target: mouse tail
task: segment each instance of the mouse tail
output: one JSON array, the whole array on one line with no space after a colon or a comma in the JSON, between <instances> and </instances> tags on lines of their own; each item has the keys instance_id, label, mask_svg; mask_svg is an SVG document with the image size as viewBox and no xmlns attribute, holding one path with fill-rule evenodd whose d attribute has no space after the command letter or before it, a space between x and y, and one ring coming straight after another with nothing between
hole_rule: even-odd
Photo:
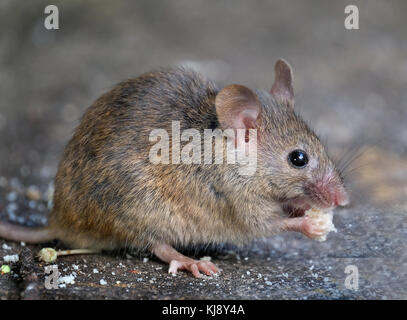
<instances>
[{"instance_id":1,"label":"mouse tail","mask_svg":"<svg viewBox=\"0 0 407 320\"><path fill-rule=\"evenodd\" d=\"M0 221L0 238L13 241L20 242L24 242L33 244L46 242L55 239L55 236L53 236L48 227L37 227L39 228L26 227L8 223L4 221Z\"/></svg>"}]
</instances>

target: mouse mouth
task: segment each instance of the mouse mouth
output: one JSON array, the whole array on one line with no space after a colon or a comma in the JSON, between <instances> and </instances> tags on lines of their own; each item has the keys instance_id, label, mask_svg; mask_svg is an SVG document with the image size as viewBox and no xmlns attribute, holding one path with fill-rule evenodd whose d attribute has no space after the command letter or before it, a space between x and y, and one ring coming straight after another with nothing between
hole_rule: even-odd
<instances>
[{"instance_id":1,"label":"mouse mouth","mask_svg":"<svg viewBox=\"0 0 407 320\"><path fill-rule=\"evenodd\" d=\"M294 218L301 217L305 216L305 212L311 208L318 209L334 208L335 206L324 204L326 203L313 203L312 207L306 200L301 199L295 199L295 200L283 202L281 205L281 208L288 218Z\"/></svg>"},{"instance_id":2,"label":"mouse mouth","mask_svg":"<svg viewBox=\"0 0 407 320\"><path fill-rule=\"evenodd\" d=\"M301 217L305 215L305 211L306 211L312 207L310 206L308 206L298 207L287 204L284 204L282 207L283 210L286 215L290 218L292 218Z\"/></svg>"},{"instance_id":3,"label":"mouse mouth","mask_svg":"<svg viewBox=\"0 0 407 320\"><path fill-rule=\"evenodd\" d=\"M281 207L283 211L287 216L289 218L303 217L304 216L306 211L310 209L311 207L309 204L302 200L297 199L295 200L289 201L282 203Z\"/></svg>"}]
</instances>

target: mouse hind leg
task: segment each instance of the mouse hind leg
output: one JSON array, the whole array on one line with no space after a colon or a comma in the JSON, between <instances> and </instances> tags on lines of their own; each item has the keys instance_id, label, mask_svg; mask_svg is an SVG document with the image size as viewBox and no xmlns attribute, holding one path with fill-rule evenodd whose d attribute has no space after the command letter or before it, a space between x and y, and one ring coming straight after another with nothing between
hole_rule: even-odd
<instances>
[{"instance_id":1,"label":"mouse hind leg","mask_svg":"<svg viewBox=\"0 0 407 320\"><path fill-rule=\"evenodd\" d=\"M216 265L209 261L195 260L190 258L183 255L177 251L171 246L166 244L158 244L152 247L152 251L159 259L169 264L169 273L176 274L178 270L186 270L192 273L196 278L201 277L201 272L209 276L211 276L218 273L220 270Z\"/></svg>"}]
</instances>

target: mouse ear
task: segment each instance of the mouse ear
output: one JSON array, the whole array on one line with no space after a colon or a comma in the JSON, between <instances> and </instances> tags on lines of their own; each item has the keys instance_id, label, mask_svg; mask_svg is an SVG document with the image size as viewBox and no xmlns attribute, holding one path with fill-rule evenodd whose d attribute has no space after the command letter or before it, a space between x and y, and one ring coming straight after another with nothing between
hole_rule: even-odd
<instances>
[{"instance_id":1,"label":"mouse ear","mask_svg":"<svg viewBox=\"0 0 407 320\"><path fill-rule=\"evenodd\" d=\"M294 106L294 99L293 82L292 69L290 65L283 59L278 59L275 65L275 80L273 85L270 91L271 94L277 101L285 103L292 107Z\"/></svg>"},{"instance_id":2,"label":"mouse ear","mask_svg":"<svg viewBox=\"0 0 407 320\"><path fill-rule=\"evenodd\" d=\"M223 129L252 129L256 128L256 121L260 113L261 108L259 100L257 96L253 91L246 87L238 84L233 84L222 89L217 95L215 101L216 110L220 124Z\"/></svg>"}]
</instances>

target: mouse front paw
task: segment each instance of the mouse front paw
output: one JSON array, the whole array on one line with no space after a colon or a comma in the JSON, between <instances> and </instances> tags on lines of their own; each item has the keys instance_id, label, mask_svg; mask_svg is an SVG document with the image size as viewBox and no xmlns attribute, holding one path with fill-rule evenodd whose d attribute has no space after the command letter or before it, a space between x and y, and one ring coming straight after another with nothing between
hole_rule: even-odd
<instances>
[{"instance_id":1,"label":"mouse front paw","mask_svg":"<svg viewBox=\"0 0 407 320\"><path fill-rule=\"evenodd\" d=\"M313 218L305 217L303 220L301 227L301 232L308 237L314 239L320 238L324 236L327 233L325 225L323 224L318 220Z\"/></svg>"},{"instance_id":2,"label":"mouse front paw","mask_svg":"<svg viewBox=\"0 0 407 320\"><path fill-rule=\"evenodd\" d=\"M317 239L323 240L328 232L326 224L320 219L312 217L304 216L306 217L290 218L285 220L285 230L300 232L306 236L313 239Z\"/></svg>"},{"instance_id":3,"label":"mouse front paw","mask_svg":"<svg viewBox=\"0 0 407 320\"><path fill-rule=\"evenodd\" d=\"M168 272L172 274L176 274L178 270L186 270L190 272L197 278L202 276L201 272L209 276L212 276L220 272L216 265L209 261L194 260L189 258L180 260L171 260L169 267L169 271Z\"/></svg>"}]
</instances>

